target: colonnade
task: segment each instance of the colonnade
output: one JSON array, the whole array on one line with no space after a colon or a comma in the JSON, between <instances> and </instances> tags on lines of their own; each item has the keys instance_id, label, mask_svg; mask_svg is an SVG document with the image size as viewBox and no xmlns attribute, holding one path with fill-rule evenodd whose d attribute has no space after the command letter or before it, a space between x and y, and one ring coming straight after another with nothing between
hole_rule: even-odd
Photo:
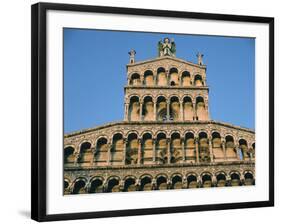
<instances>
[{"instance_id":1,"label":"colonnade","mask_svg":"<svg viewBox=\"0 0 281 224\"><path fill-rule=\"evenodd\" d=\"M234 161L253 160L255 155L255 143L250 144L244 139L235 142L233 136L222 137L215 131L209 139L205 132L201 132L197 137L192 133L186 133L184 137L181 137L179 133L176 132L169 136L162 132L157 134L155 138L149 133L147 133L140 137L135 133L130 133L125 139L121 133L116 134L112 139L107 139L104 137L99 138L94 144L86 141L76 147L70 146L65 146L65 164L83 164L90 166L132 165L150 164L151 165L184 163L221 162Z\"/></svg>"},{"instance_id":2,"label":"colonnade","mask_svg":"<svg viewBox=\"0 0 281 224\"><path fill-rule=\"evenodd\" d=\"M186 96L179 98L176 96L172 96L168 97L161 95L157 97L153 97L148 95L143 97L142 98L136 95L132 95L125 103L124 110L125 117L124 120L127 121L178 121L201 120L209 120L209 115L208 102L201 96L197 96L193 101L190 96Z\"/></svg>"},{"instance_id":3,"label":"colonnade","mask_svg":"<svg viewBox=\"0 0 281 224\"><path fill-rule=\"evenodd\" d=\"M199 174L195 173L189 173L185 174L177 173L170 175L163 173L158 174L154 176L145 173L138 177L130 175L124 177L114 176L109 176L107 179L100 176L96 176L88 178L81 176L71 181L66 177L64 181L64 190L65 194L99 193L127 191L144 191L157 190L180 189L195 188L236 186L247 185L255 185L255 178L253 172L250 170L245 170L244 172L234 171L227 173L223 171L218 171L214 173L208 172L203 172Z\"/></svg>"},{"instance_id":4,"label":"colonnade","mask_svg":"<svg viewBox=\"0 0 281 224\"><path fill-rule=\"evenodd\" d=\"M177 68L173 67L169 69L166 69L162 67L159 67L156 71L148 70L144 71L143 73L133 72L130 74L128 74L128 85L131 86L175 86L180 87L199 86L204 86L206 85L206 81L205 77L200 74L196 73L191 75L189 71L183 71L179 72Z\"/></svg>"}]
</instances>

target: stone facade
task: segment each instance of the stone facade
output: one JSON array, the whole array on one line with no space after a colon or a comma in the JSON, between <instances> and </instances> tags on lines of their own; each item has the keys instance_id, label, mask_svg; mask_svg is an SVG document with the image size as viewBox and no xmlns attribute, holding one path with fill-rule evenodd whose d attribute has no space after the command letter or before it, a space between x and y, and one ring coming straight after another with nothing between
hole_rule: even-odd
<instances>
[{"instance_id":1,"label":"stone facade","mask_svg":"<svg viewBox=\"0 0 281 224\"><path fill-rule=\"evenodd\" d=\"M202 54L198 54L198 65L175 57L175 43L169 45L169 39L165 38L164 43L158 43L160 56L155 59L139 62L135 62L135 50L130 51L130 62L127 66L127 86L125 86L124 115L124 121L110 123L105 125L64 135L64 194L70 194L127 191L178 189L203 187L253 185L255 181L255 133L249 129L211 120L209 114L208 95L209 89L206 83L206 67L203 63Z\"/></svg>"}]
</instances>

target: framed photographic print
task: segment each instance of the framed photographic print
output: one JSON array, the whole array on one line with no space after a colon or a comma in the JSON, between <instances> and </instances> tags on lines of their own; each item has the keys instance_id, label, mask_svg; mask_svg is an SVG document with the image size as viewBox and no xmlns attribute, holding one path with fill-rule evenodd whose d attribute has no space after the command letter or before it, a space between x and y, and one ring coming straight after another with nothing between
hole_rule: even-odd
<instances>
[{"instance_id":1,"label":"framed photographic print","mask_svg":"<svg viewBox=\"0 0 281 224\"><path fill-rule=\"evenodd\" d=\"M32 219L43 221L138 215L274 206L274 18L141 9L44 3L32 5Z\"/></svg>"}]
</instances>

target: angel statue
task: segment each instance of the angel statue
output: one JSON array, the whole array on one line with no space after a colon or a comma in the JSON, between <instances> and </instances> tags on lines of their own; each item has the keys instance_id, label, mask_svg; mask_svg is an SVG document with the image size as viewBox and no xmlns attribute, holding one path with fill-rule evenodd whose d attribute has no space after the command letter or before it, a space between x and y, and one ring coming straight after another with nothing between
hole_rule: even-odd
<instances>
[{"instance_id":1,"label":"angel statue","mask_svg":"<svg viewBox=\"0 0 281 224\"><path fill-rule=\"evenodd\" d=\"M158 45L158 55L159 57L164 56L171 56L175 57L176 50L176 46L174 41L172 38L170 41L170 39L166 37L162 43L162 40L161 39L159 40Z\"/></svg>"}]
</instances>

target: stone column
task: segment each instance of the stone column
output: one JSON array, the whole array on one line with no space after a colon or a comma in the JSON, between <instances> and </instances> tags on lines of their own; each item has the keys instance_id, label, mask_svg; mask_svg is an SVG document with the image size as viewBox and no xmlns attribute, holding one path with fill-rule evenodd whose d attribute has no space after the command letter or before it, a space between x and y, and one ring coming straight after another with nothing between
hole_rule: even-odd
<instances>
[{"instance_id":1,"label":"stone column","mask_svg":"<svg viewBox=\"0 0 281 224\"><path fill-rule=\"evenodd\" d=\"M196 108L196 103L193 102L193 120L196 120L197 115Z\"/></svg>"},{"instance_id":2,"label":"stone column","mask_svg":"<svg viewBox=\"0 0 281 224\"><path fill-rule=\"evenodd\" d=\"M80 157L80 153L76 151L74 153L74 165L77 165Z\"/></svg>"},{"instance_id":3,"label":"stone column","mask_svg":"<svg viewBox=\"0 0 281 224\"><path fill-rule=\"evenodd\" d=\"M239 146L237 143L234 147L235 147L237 160L241 160L240 159L239 150L240 152Z\"/></svg>"},{"instance_id":4,"label":"stone column","mask_svg":"<svg viewBox=\"0 0 281 224\"><path fill-rule=\"evenodd\" d=\"M196 158L196 163L199 163L199 140L197 136L195 139L195 144Z\"/></svg>"},{"instance_id":5,"label":"stone column","mask_svg":"<svg viewBox=\"0 0 281 224\"><path fill-rule=\"evenodd\" d=\"M188 187L188 183L187 180L186 175L184 175L182 181L182 188L185 189Z\"/></svg>"},{"instance_id":6,"label":"stone column","mask_svg":"<svg viewBox=\"0 0 281 224\"><path fill-rule=\"evenodd\" d=\"M171 160L171 150L170 143L170 139L167 139L167 163L170 164Z\"/></svg>"},{"instance_id":7,"label":"stone column","mask_svg":"<svg viewBox=\"0 0 281 224\"><path fill-rule=\"evenodd\" d=\"M141 164L142 157L141 159L142 155L141 157L142 153L141 154L142 146L142 139L138 139L138 164Z\"/></svg>"},{"instance_id":8,"label":"stone column","mask_svg":"<svg viewBox=\"0 0 281 224\"><path fill-rule=\"evenodd\" d=\"M212 183L212 187L213 186L217 187L217 179L215 175L213 175L211 179Z\"/></svg>"},{"instance_id":9,"label":"stone column","mask_svg":"<svg viewBox=\"0 0 281 224\"><path fill-rule=\"evenodd\" d=\"M140 85L144 85L144 75L141 75L140 80Z\"/></svg>"},{"instance_id":10,"label":"stone column","mask_svg":"<svg viewBox=\"0 0 281 224\"><path fill-rule=\"evenodd\" d=\"M210 157L210 161L213 162L214 158L213 151L213 147L212 140L210 137L209 142L209 147Z\"/></svg>"},{"instance_id":11,"label":"stone column","mask_svg":"<svg viewBox=\"0 0 281 224\"><path fill-rule=\"evenodd\" d=\"M156 161L156 139L152 139L153 145L153 163L157 162Z\"/></svg>"},{"instance_id":12,"label":"stone column","mask_svg":"<svg viewBox=\"0 0 281 224\"><path fill-rule=\"evenodd\" d=\"M123 165L126 165L126 156L127 146L128 140L127 139L123 139L124 146L123 151Z\"/></svg>"},{"instance_id":13,"label":"stone column","mask_svg":"<svg viewBox=\"0 0 281 224\"><path fill-rule=\"evenodd\" d=\"M154 106L154 121L158 120L157 119L157 103L155 99Z\"/></svg>"},{"instance_id":14,"label":"stone column","mask_svg":"<svg viewBox=\"0 0 281 224\"><path fill-rule=\"evenodd\" d=\"M154 87L155 86L157 85L157 74L153 76Z\"/></svg>"},{"instance_id":15,"label":"stone column","mask_svg":"<svg viewBox=\"0 0 281 224\"><path fill-rule=\"evenodd\" d=\"M124 105L124 120L127 121L128 121L128 111L129 105L130 104L126 103Z\"/></svg>"},{"instance_id":16,"label":"stone column","mask_svg":"<svg viewBox=\"0 0 281 224\"><path fill-rule=\"evenodd\" d=\"M119 189L121 193L124 189L124 180L121 179L119 185Z\"/></svg>"},{"instance_id":17,"label":"stone column","mask_svg":"<svg viewBox=\"0 0 281 224\"><path fill-rule=\"evenodd\" d=\"M167 120L170 120L170 102L171 101L167 100Z\"/></svg>"},{"instance_id":18,"label":"stone column","mask_svg":"<svg viewBox=\"0 0 281 224\"><path fill-rule=\"evenodd\" d=\"M222 147L224 156L224 160L225 162L227 158L226 157L226 153L225 142L226 141L222 140Z\"/></svg>"},{"instance_id":19,"label":"stone column","mask_svg":"<svg viewBox=\"0 0 281 224\"><path fill-rule=\"evenodd\" d=\"M142 117L143 103L144 102L140 102L139 115L140 118L139 119L141 122L143 120Z\"/></svg>"},{"instance_id":20,"label":"stone column","mask_svg":"<svg viewBox=\"0 0 281 224\"><path fill-rule=\"evenodd\" d=\"M183 121L184 120L183 107L183 102L181 99L180 104L180 120Z\"/></svg>"},{"instance_id":21,"label":"stone column","mask_svg":"<svg viewBox=\"0 0 281 224\"><path fill-rule=\"evenodd\" d=\"M93 166L96 161L96 157L95 159L96 153L96 147L92 147L91 149L92 155L91 163Z\"/></svg>"},{"instance_id":22,"label":"stone column","mask_svg":"<svg viewBox=\"0 0 281 224\"><path fill-rule=\"evenodd\" d=\"M185 145L184 138L181 138L182 154L182 160L185 161L186 154L185 153Z\"/></svg>"},{"instance_id":23,"label":"stone column","mask_svg":"<svg viewBox=\"0 0 281 224\"><path fill-rule=\"evenodd\" d=\"M170 86L170 81L169 70L166 70L165 74L166 73L167 86Z\"/></svg>"},{"instance_id":24,"label":"stone column","mask_svg":"<svg viewBox=\"0 0 281 224\"><path fill-rule=\"evenodd\" d=\"M108 153L107 160L107 164L110 165L111 159L111 157L112 145L110 142L108 145Z\"/></svg>"},{"instance_id":25,"label":"stone column","mask_svg":"<svg viewBox=\"0 0 281 224\"><path fill-rule=\"evenodd\" d=\"M205 108L207 116L208 120L210 116L209 115L209 111L208 100L206 100L205 104Z\"/></svg>"}]
</instances>

